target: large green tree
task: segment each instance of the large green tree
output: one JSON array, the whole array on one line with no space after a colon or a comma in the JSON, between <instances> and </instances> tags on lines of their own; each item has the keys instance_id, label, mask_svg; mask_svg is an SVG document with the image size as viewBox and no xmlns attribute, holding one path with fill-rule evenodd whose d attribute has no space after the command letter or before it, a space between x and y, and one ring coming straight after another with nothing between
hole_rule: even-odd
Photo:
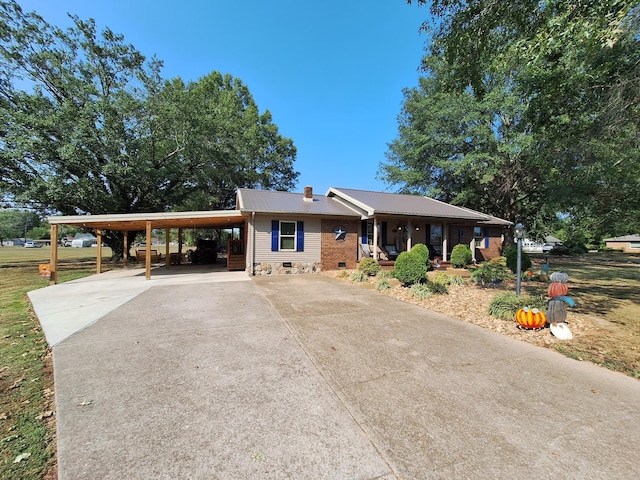
<instances>
[{"instance_id":1,"label":"large green tree","mask_svg":"<svg viewBox=\"0 0 640 480\"><path fill-rule=\"evenodd\" d=\"M429 2L418 0L424 4L430 3L434 22L424 24L433 37L426 58L439 58L443 61L442 91L471 95L479 103L495 95L495 78L510 78L507 93L517 101L502 105L502 111L514 108L509 116L520 119L520 134L527 136L527 154L537 165L537 175L526 178L545 193L545 208L530 223L550 225L554 220L556 212L565 212L574 217L574 224L583 224L598 234L638 231L637 215L640 192L639 122L640 84L638 78L640 58L637 2L626 0L604 0L599 2L567 0L533 0L496 2L492 0L436 0ZM433 75L431 63L425 60L426 76ZM429 186L434 179L424 174L423 181ZM465 204L463 193L456 199ZM527 163L521 156L517 161Z\"/></svg>"},{"instance_id":2,"label":"large green tree","mask_svg":"<svg viewBox=\"0 0 640 480\"><path fill-rule=\"evenodd\" d=\"M247 88L240 80L214 73L187 85L180 79L164 80L161 75L161 62L155 59L148 60L121 36L108 29L98 32L94 21L72 16L73 26L65 30L51 25L35 13L25 13L15 1L0 1L0 192L3 198L45 211L67 214L125 213L193 208L224 208L232 204L234 188L250 186L286 190L293 186L298 174L293 168L296 151L291 140L280 135L268 112L260 113ZM106 240L118 256L122 248L119 235L110 233Z\"/></svg>"},{"instance_id":3,"label":"large green tree","mask_svg":"<svg viewBox=\"0 0 640 480\"><path fill-rule=\"evenodd\" d=\"M403 192L425 194L443 201L480 210L493 215L512 220L542 218L547 191L544 183L546 165L536 157L529 123L523 116L526 106L514 91L511 79L497 75L484 81L486 92L482 97L475 96L469 88L458 92L447 87L450 72L440 57L425 57L425 67L429 74L420 79L418 87L405 90L405 99L400 117L398 138L389 145L388 162L381 165L380 177L400 187Z\"/></svg>"}]
</instances>

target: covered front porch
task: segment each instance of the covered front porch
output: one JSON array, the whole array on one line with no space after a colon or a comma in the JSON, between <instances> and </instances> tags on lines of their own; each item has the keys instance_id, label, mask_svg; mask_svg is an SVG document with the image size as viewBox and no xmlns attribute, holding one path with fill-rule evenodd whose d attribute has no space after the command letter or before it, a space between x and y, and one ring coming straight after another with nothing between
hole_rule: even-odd
<instances>
[{"instance_id":1,"label":"covered front porch","mask_svg":"<svg viewBox=\"0 0 640 480\"><path fill-rule=\"evenodd\" d=\"M448 265L453 247L459 244L467 245L471 250L473 262L482 261L500 255L504 229L509 223L498 219L485 222L465 221L458 219L386 216L376 216L361 222L360 235L359 258L375 258L383 266L391 266L401 252L410 250L415 244L425 244L429 250L429 259L441 265Z\"/></svg>"}]
</instances>

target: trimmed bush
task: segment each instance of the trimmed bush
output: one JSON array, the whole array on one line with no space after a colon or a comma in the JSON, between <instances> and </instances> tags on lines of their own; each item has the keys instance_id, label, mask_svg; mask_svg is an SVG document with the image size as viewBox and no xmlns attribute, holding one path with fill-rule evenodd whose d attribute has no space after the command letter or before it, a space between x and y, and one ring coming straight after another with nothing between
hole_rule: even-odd
<instances>
[{"instance_id":1,"label":"trimmed bush","mask_svg":"<svg viewBox=\"0 0 640 480\"><path fill-rule=\"evenodd\" d=\"M430 264L429 259L429 250L427 246L423 244L416 244L411 248L411 252L419 255L427 266L428 268Z\"/></svg>"},{"instance_id":2,"label":"trimmed bush","mask_svg":"<svg viewBox=\"0 0 640 480\"><path fill-rule=\"evenodd\" d=\"M373 258L363 258L359 264L359 270L363 272L369 276L375 276L380 271L381 267L379 263Z\"/></svg>"},{"instance_id":3,"label":"trimmed bush","mask_svg":"<svg viewBox=\"0 0 640 480\"><path fill-rule=\"evenodd\" d=\"M491 301L489 308L489 314L495 317L505 320L514 320L516 311L524 307L537 308L542 311L546 311L547 301L541 296L533 296L523 295L518 297L514 292L506 292L498 295Z\"/></svg>"},{"instance_id":4,"label":"trimmed bush","mask_svg":"<svg viewBox=\"0 0 640 480\"><path fill-rule=\"evenodd\" d=\"M396 278L406 286L419 283L426 278L427 272L427 267L420 255L412 251L405 251L400 253L395 262L394 275Z\"/></svg>"},{"instance_id":5,"label":"trimmed bush","mask_svg":"<svg viewBox=\"0 0 640 480\"><path fill-rule=\"evenodd\" d=\"M450 262L454 268L465 268L472 260L472 253L468 245L462 244L458 244L453 247L451 254Z\"/></svg>"},{"instance_id":6,"label":"trimmed bush","mask_svg":"<svg viewBox=\"0 0 640 480\"><path fill-rule=\"evenodd\" d=\"M506 265L512 272L516 273L517 269L517 245L511 245L505 249L504 254L506 261ZM527 253L523 251L521 254L521 271L525 271L530 269L532 265L531 259Z\"/></svg>"}]
</instances>

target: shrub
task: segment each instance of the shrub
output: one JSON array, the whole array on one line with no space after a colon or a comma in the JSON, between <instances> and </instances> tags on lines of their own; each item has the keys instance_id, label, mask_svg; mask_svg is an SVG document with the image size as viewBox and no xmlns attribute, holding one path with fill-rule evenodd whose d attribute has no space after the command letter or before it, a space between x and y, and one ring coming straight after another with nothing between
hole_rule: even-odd
<instances>
[{"instance_id":1,"label":"shrub","mask_svg":"<svg viewBox=\"0 0 640 480\"><path fill-rule=\"evenodd\" d=\"M379 290L384 290L391 289L392 285L390 281L386 278L380 278L376 285L376 289Z\"/></svg>"},{"instance_id":2,"label":"shrub","mask_svg":"<svg viewBox=\"0 0 640 480\"><path fill-rule=\"evenodd\" d=\"M511 271L515 273L517 269L517 245L511 245L505 249L504 254L506 258L506 265ZM532 264L531 260L529 256L526 252L521 252L521 271L525 271L531 269Z\"/></svg>"},{"instance_id":3,"label":"shrub","mask_svg":"<svg viewBox=\"0 0 640 480\"><path fill-rule=\"evenodd\" d=\"M395 262L394 275L397 279L405 285L412 285L420 282L426 278L427 271L427 267L420 255L412 251L405 251L400 253Z\"/></svg>"},{"instance_id":4,"label":"shrub","mask_svg":"<svg viewBox=\"0 0 640 480\"><path fill-rule=\"evenodd\" d=\"M422 260L427 267L429 267L430 262L429 261L429 250L427 246L423 244L416 244L411 248L411 252L419 255Z\"/></svg>"},{"instance_id":5,"label":"shrub","mask_svg":"<svg viewBox=\"0 0 640 480\"><path fill-rule=\"evenodd\" d=\"M380 271L381 267L377 260L373 258L363 258L359 264L359 270L363 272L369 276L374 276Z\"/></svg>"},{"instance_id":6,"label":"shrub","mask_svg":"<svg viewBox=\"0 0 640 480\"><path fill-rule=\"evenodd\" d=\"M452 285L463 286L467 284L467 283L466 279L460 276L456 275L449 277L449 284Z\"/></svg>"},{"instance_id":7,"label":"shrub","mask_svg":"<svg viewBox=\"0 0 640 480\"><path fill-rule=\"evenodd\" d=\"M472 253L468 245L462 244L458 244L453 247L451 254L450 262L454 268L463 268L467 266L472 260Z\"/></svg>"},{"instance_id":8,"label":"shrub","mask_svg":"<svg viewBox=\"0 0 640 480\"><path fill-rule=\"evenodd\" d=\"M506 265L506 257L497 257L486 262L483 262L476 268L472 270L471 278L472 282L485 284L485 282L491 282L495 283L512 277L513 276L508 269Z\"/></svg>"},{"instance_id":9,"label":"shrub","mask_svg":"<svg viewBox=\"0 0 640 480\"><path fill-rule=\"evenodd\" d=\"M342 270L338 275L338 278L346 278L349 274L346 270Z\"/></svg>"},{"instance_id":10,"label":"shrub","mask_svg":"<svg viewBox=\"0 0 640 480\"><path fill-rule=\"evenodd\" d=\"M377 273L377 277L380 279L386 279L393 278L393 272L389 270L381 270Z\"/></svg>"},{"instance_id":11,"label":"shrub","mask_svg":"<svg viewBox=\"0 0 640 480\"><path fill-rule=\"evenodd\" d=\"M410 294L414 297L423 300L430 298L433 294L433 291L425 284L415 284L410 287Z\"/></svg>"},{"instance_id":12,"label":"shrub","mask_svg":"<svg viewBox=\"0 0 640 480\"><path fill-rule=\"evenodd\" d=\"M425 285L429 290L436 294L448 294L448 291L447 284L442 283L438 283L430 281L426 281Z\"/></svg>"},{"instance_id":13,"label":"shrub","mask_svg":"<svg viewBox=\"0 0 640 480\"><path fill-rule=\"evenodd\" d=\"M524 295L519 297L513 292L504 292L495 297L490 304L489 309L489 314L495 317L505 320L514 320L516 311L524 307L537 308L542 311L546 311L546 302L543 296L532 296Z\"/></svg>"},{"instance_id":14,"label":"shrub","mask_svg":"<svg viewBox=\"0 0 640 480\"><path fill-rule=\"evenodd\" d=\"M368 279L368 275L364 272L360 270L353 272L350 277L352 281L357 282L366 282Z\"/></svg>"},{"instance_id":15,"label":"shrub","mask_svg":"<svg viewBox=\"0 0 640 480\"><path fill-rule=\"evenodd\" d=\"M432 282L445 285L449 285L450 283L450 279L451 277L445 273L440 271L439 271L434 274L432 278Z\"/></svg>"}]
</instances>

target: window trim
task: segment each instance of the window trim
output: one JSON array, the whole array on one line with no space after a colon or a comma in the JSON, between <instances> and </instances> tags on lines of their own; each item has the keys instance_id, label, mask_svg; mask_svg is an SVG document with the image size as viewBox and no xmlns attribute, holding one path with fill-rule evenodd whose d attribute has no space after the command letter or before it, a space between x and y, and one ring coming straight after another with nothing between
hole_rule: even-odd
<instances>
[{"instance_id":1,"label":"window trim","mask_svg":"<svg viewBox=\"0 0 640 480\"><path fill-rule=\"evenodd\" d=\"M297 235L297 225L296 221L286 220L279 220L279 228L278 251L284 251L289 252L297 250L297 241L296 243ZM283 234L283 224L293 224L293 234ZM283 248L282 243L284 239L290 239L293 241L292 248Z\"/></svg>"}]
</instances>

